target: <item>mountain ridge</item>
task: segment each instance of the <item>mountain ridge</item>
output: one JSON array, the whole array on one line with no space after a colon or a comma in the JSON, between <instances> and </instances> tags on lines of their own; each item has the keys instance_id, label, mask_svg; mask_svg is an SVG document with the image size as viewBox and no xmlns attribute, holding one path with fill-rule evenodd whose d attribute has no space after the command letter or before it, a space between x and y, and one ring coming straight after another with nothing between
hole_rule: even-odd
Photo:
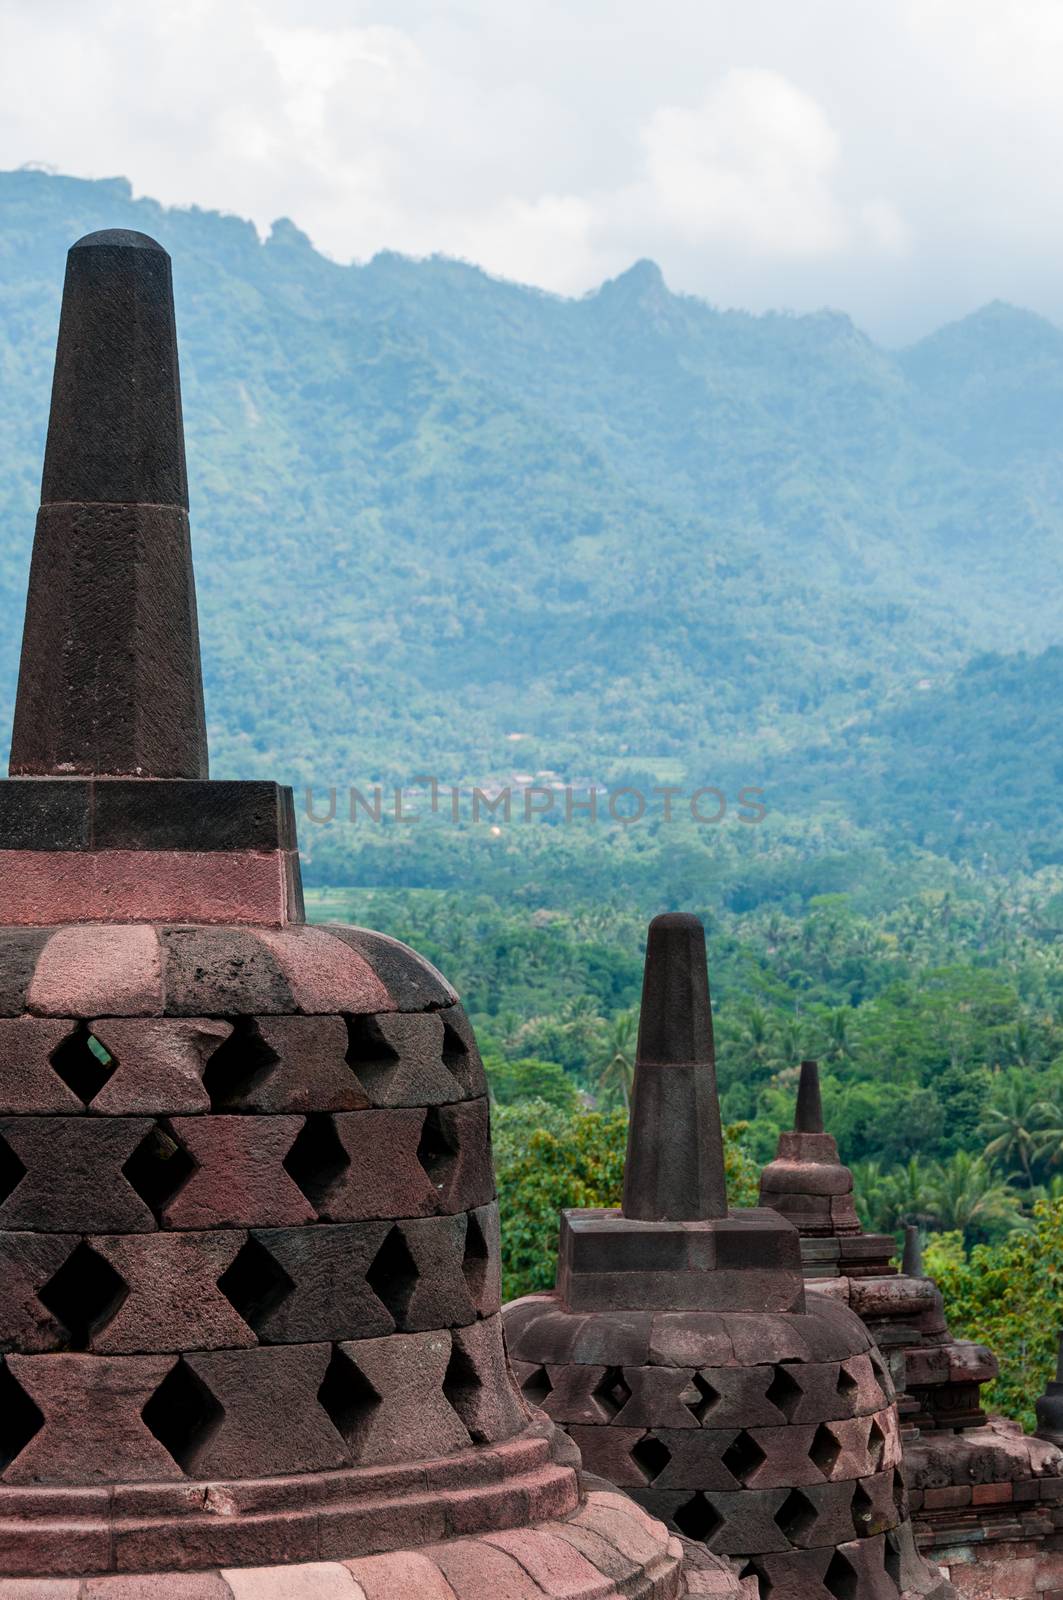
<instances>
[{"instance_id":1,"label":"mountain ridge","mask_svg":"<svg viewBox=\"0 0 1063 1600\"><path fill-rule=\"evenodd\" d=\"M899 352L879 347L842 312L751 314L670 292L657 265L640 261L580 299L546 295L439 256L416 260L385 251L350 267L324 258L290 219L279 219L264 239L243 219L134 197L126 180L81 180L24 171L0 174L0 509L9 535L0 548L0 720L9 721L65 249L98 226L133 226L158 236L174 257L208 708L216 771L324 782L437 768L456 778L507 771L512 729L528 733L527 762L560 771L621 771L636 758L677 760L694 777L725 770L768 781L827 746L846 753L844 728L955 674L983 650L1038 653L1058 643L1063 564L1063 333L1032 313L994 303Z\"/></svg>"}]
</instances>

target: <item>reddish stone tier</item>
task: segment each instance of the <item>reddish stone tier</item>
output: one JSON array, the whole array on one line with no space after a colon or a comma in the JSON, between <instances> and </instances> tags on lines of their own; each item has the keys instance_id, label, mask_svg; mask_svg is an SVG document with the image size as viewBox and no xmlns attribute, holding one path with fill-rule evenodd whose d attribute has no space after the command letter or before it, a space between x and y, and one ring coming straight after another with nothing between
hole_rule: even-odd
<instances>
[{"instance_id":1,"label":"reddish stone tier","mask_svg":"<svg viewBox=\"0 0 1063 1600\"><path fill-rule=\"evenodd\" d=\"M780 1134L777 1158L762 1170L760 1200L791 1220L800 1233L803 1271L808 1287L843 1301L863 1319L891 1367L902 1422L924 1428L978 1428L986 1422L979 1400L979 1385L997 1376L996 1361L984 1347L950 1338L937 1286L922 1276L916 1240L908 1239L908 1261L921 1275L897 1271L892 1261L897 1246L892 1235L864 1234L855 1211L852 1171L842 1163L834 1137L823 1130L817 1062L802 1063L794 1131Z\"/></svg>"},{"instance_id":2,"label":"reddish stone tier","mask_svg":"<svg viewBox=\"0 0 1063 1600\"><path fill-rule=\"evenodd\" d=\"M897 1387L903 1446L903 1466L921 1547L950 1570L964 1565L955 1554L974 1544L991 1545L997 1554L979 1561L969 1591L964 1570L952 1571L960 1592L1024 1596L1046 1592L1030 1587L1035 1569L1050 1571L1039 1555L1045 1540L1056 1537L1057 1504L1063 1490L1063 1457L1053 1443L1027 1438L1017 1424L985 1416L980 1389L998 1375L998 1362L986 1347L951 1336L939 1290L923 1273L917 1228L907 1229L902 1272L892 1264L896 1246L893 1235L864 1235L852 1206L852 1174L839 1157L834 1138L823 1131L817 1064L804 1062L793 1132L780 1134L778 1158L762 1173L761 1199L794 1222L801 1232L801 1252L809 1299L829 1299L856 1312L875 1341Z\"/></svg>"},{"instance_id":3,"label":"reddish stone tier","mask_svg":"<svg viewBox=\"0 0 1063 1600\"><path fill-rule=\"evenodd\" d=\"M799 1236L790 1222L771 1209L727 1209L704 938L696 918L667 915L650 924L628 1151L638 1181L625 1181L623 1209L563 1212L557 1291L513 1303L504 1310L507 1334L525 1395L563 1425L579 1446L585 1462L703 1549L732 1559L763 1600L860 1600L952 1594L916 1551L900 1467L899 1428L891 1381L860 1321L843 1305L804 1294Z\"/></svg>"},{"instance_id":4,"label":"reddish stone tier","mask_svg":"<svg viewBox=\"0 0 1063 1600\"><path fill-rule=\"evenodd\" d=\"M125 1598L118 1574L198 1573L165 1595L297 1593L227 1569L291 1563L340 1563L350 1594L384 1581L380 1552L431 1545L403 1571L454 1573L456 1594L488 1594L467 1575L524 1560L515 1527L550 1523L528 1562L555 1560L588 1580L572 1594L614 1593L594 1559L594 1520L614 1513L582 1505L568 1445L521 1399L508 1374L500 1321L497 1223L484 1078L474 1039L453 991L430 965L388 938L352 928L230 929L131 926L0 932L0 1349L0 1574L95 1581L87 1594ZM628 1561L631 1594L681 1593L679 1545L647 1521L631 1530L647 1552L647 1571ZM490 1533L490 1548L445 1545Z\"/></svg>"},{"instance_id":5,"label":"reddish stone tier","mask_svg":"<svg viewBox=\"0 0 1063 1600\"><path fill-rule=\"evenodd\" d=\"M572 1600L676 1600L687 1591L680 1540L613 1491L584 1495L572 1442L523 1400L508 1368L499 1309L499 1248L486 1086L474 1038L454 993L433 967L394 941L359 929L303 926L291 793L273 785L208 783L169 258L145 236L108 232L79 242L69 259L41 506L33 557L9 781L0 797L0 1185L0 1600L455 1600L565 1596ZM696 1574L732 1594L738 1582L713 1559Z\"/></svg>"}]
</instances>

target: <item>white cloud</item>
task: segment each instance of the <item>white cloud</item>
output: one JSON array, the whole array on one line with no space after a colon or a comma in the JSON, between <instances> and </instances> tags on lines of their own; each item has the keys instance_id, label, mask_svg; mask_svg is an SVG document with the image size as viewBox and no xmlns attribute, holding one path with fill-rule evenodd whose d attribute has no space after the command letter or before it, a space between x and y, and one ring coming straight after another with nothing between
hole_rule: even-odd
<instances>
[{"instance_id":1,"label":"white cloud","mask_svg":"<svg viewBox=\"0 0 1063 1600\"><path fill-rule=\"evenodd\" d=\"M524 281L561 293L579 293L597 277L597 263L591 237L597 221L593 205L576 196L547 194L530 201L510 196L488 213L471 217L452 234L454 252L501 276Z\"/></svg>"},{"instance_id":2,"label":"white cloud","mask_svg":"<svg viewBox=\"0 0 1063 1600\"><path fill-rule=\"evenodd\" d=\"M697 108L663 107L654 112L643 132L648 180L662 214L673 227L689 234L723 238L745 248L777 255L821 255L846 247L850 228L832 188L840 156L840 139L817 103L774 70L734 68L728 71Z\"/></svg>"},{"instance_id":3,"label":"white cloud","mask_svg":"<svg viewBox=\"0 0 1063 1600\"><path fill-rule=\"evenodd\" d=\"M577 293L641 256L654 256L673 285L734 305L842 306L883 335L903 337L1000 294L1063 320L1063 99L1057 91L1063 20L1060 0L820 0L656 0L651 12L642 0L454 0L121 0L0 0L0 167L36 160L85 176L128 175L138 193L250 215L261 230L286 213L337 258L365 257L380 248L461 254L506 275Z\"/></svg>"}]
</instances>

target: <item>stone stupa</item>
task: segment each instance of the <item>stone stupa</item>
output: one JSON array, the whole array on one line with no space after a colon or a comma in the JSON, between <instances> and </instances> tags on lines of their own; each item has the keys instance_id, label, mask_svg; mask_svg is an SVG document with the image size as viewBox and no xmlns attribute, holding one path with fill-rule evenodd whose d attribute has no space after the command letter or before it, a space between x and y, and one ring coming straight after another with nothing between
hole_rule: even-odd
<instances>
[{"instance_id":1,"label":"stone stupa","mask_svg":"<svg viewBox=\"0 0 1063 1600\"><path fill-rule=\"evenodd\" d=\"M893 1263L897 1245L893 1235L865 1234L855 1212L852 1171L842 1163L834 1137L825 1131L817 1062L802 1062L794 1131L780 1134L777 1158L762 1172L760 1202L778 1210L799 1228L807 1290L845 1305L863 1320L890 1370L897 1393L902 1432L903 1465L920 1547L946 1569L973 1566L983 1594L1037 1596L1063 1586L1063 1556L1051 1550L1063 1494L1063 1457L1053 1441L1025 1435L1019 1423L986 1415L980 1390L998 1374L997 1358L983 1345L951 1335L938 1287L924 1274L918 1228L907 1226L901 1271ZM1035 1588L1035 1568L1047 1581Z\"/></svg>"},{"instance_id":2,"label":"stone stupa","mask_svg":"<svg viewBox=\"0 0 1063 1600\"><path fill-rule=\"evenodd\" d=\"M564 1211L556 1291L515 1301L504 1309L510 1348L525 1392L576 1439L588 1468L616 1483L680 1533L733 1560L737 1571L769 1600L872 1600L951 1595L953 1590L916 1552L902 1472L900 1438L892 1383L864 1325L844 1304L805 1291L798 1232L776 1210L727 1208L704 932L694 916L664 915L650 923L622 1209Z\"/></svg>"},{"instance_id":3,"label":"stone stupa","mask_svg":"<svg viewBox=\"0 0 1063 1600\"><path fill-rule=\"evenodd\" d=\"M451 987L425 960L392 939L357 928L304 926L291 792L266 782L208 781L169 256L145 235L112 231L81 239L68 262L8 780L0 785L0 1253L0 1600L533 1600L540 1595L670 1600L686 1592L680 1541L616 1491L583 1486L573 1445L519 1394L506 1361L499 1304L498 1226L484 1076L472 1033ZM721 1562L699 1562L695 1593L738 1593Z\"/></svg>"}]
</instances>

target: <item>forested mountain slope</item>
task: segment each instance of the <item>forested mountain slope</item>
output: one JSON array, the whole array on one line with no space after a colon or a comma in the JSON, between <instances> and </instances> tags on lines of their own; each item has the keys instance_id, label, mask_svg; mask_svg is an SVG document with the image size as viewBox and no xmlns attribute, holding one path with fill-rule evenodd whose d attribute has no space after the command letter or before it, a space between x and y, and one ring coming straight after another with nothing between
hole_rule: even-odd
<instances>
[{"instance_id":1,"label":"forested mountain slope","mask_svg":"<svg viewBox=\"0 0 1063 1600\"><path fill-rule=\"evenodd\" d=\"M751 316L672 294L648 261L576 301L493 280L463 263L384 256L347 268L320 257L291 223L279 222L265 243L240 219L133 199L125 180L89 182L24 170L0 175L0 727L9 720L65 248L97 227L134 227L158 236L174 256L208 703L216 771L343 782L433 769L451 779L542 768L593 778L667 761L695 781L786 782L787 803L851 793L864 821L895 818L881 773L932 714L970 719L979 705L963 688L965 662L985 650L1038 652L1060 640L1063 611L1063 333L1031 314L996 304L898 354L876 347L841 314ZM1022 745L1020 718L996 728Z\"/></svg>"}]
</instances>

